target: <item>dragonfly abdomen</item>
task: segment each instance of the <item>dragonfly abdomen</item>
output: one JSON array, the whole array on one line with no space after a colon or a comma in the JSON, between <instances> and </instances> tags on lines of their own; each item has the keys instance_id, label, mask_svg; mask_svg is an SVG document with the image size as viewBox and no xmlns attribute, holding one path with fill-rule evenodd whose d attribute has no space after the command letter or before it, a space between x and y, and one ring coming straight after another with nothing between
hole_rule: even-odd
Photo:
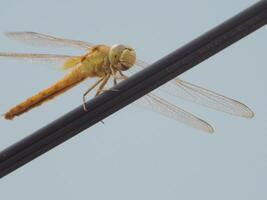
<instances>
[{"instance_id":1,"label":"dragonfly abdomen","mask_svg":"<svg viewBox=\"0 0 267 200\"><path fill-rule=\"evenodd\" d=\"M31 109L40 105L46 101L50 100L55 97L63 93L76 85L88 77L88 73L83 73L79 70L75 68L72 72L67 75L62 79L53 85L41 91L37 94L27 99L23 102L12 108L6 113L4 115L5 119L9 119L10 120L14 118L16 116L18 116L30 110Z\"/></svg>"}]
</instances>

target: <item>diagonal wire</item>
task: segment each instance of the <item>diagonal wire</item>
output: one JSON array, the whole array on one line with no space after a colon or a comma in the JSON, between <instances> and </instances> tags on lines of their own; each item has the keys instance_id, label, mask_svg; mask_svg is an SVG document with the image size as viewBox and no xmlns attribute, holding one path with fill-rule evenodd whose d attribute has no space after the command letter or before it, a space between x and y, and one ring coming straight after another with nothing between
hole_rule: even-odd
<instances>
[{"instance_id":1,"label":"diagonal wire","mask_svg":"<svg viewBox=\"0 0 267 200\"><path fill-rule=\"evenodd\" d=\"M84 112L83 107L80 106L25 138L0 152L0 178L8 174L58 145L62 143L110 115L141 97L170 80L222 50L249 34L267 24L267 0L262 0L211 30L168 55L126 80L117 85L114 89L118 90L118 92L106 92L87 102L87 107L92 109L88 112Z\"/></svg>"}]
</instances>

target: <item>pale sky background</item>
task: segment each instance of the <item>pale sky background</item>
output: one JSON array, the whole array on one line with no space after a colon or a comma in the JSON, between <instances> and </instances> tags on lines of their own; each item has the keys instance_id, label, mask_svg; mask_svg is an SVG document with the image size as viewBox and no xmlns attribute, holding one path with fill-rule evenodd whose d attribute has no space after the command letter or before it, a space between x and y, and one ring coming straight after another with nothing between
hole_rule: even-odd
<instances>
[{"instance_id":1,"label":"pale sky background","mask_svg":"<svg viewBox=\"0 0 267 200\"><path fill-rule=\"evenodd\" d=\"M117 200L174 199L192 200L196 199L215 200L255 199L259 200L267 198L267 113L266 76L267 28L264 27L181 76L186 80L213 90L243 102L252 108L256 115L253 119L243 119L218 112L177 99L176 104L209 122L216 128L215 134L209 135L164 117L133 106L129 106L105 119L105 125L99 123L63 144L12 173L0 181L0 189L1 199L11 200L16 199L24 200L71 199ZM90 0L47 0L43 1L25 0L0 0L0 31L34 31L63 37L108 44L121 43L129 44L136 48L138 57L149 62L155 61L256 2L256 0L212 0L190 1L173 0L151 1L130 1L116 0L110 1ZM0 113L4 113L12 106L53 83L65 74L45 65L39 65L30 63L0 59L0 89L1 93L0 104ZM81 104L81 97L88 85L83 84L54 100L12 121L0 120L0 150L12 144ZM56 53L80 53L75 50L28 47L6 39L1 33L0 40L0 51Z\"/></svg>"}]
</instances>

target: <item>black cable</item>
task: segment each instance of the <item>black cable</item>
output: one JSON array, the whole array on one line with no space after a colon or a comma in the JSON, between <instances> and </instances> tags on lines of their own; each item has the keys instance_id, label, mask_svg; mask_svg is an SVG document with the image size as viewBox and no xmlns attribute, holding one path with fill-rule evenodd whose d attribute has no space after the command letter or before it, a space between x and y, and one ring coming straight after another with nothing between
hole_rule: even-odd
<instances>
[{"instance_id":1,"label":"black cable","mask_svg":"<svg viewBox=\"0 0 267 200\"><path fill-rule=\"evenodd\" d=\"M87 102L87 106L91 110L88 112L84 112L83 107L80 106L44 127L18 142L4 150L0 154L0 177L4 176L37 157L74 136L82 131L98 122L151 91L177 76L213 55L242 38L261 27L267 23L267 0L262 0L249 8L206 33L151 65L145 69L119 84L115 87L118 92L109 91Z\"/></svg>"}]
</instances>

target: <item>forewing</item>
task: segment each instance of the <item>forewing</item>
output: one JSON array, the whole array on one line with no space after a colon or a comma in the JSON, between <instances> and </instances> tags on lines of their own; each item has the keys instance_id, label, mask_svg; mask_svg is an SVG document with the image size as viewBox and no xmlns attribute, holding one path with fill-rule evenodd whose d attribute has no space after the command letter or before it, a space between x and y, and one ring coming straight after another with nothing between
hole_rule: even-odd
<instances>
[{"instance_id":1,"label":"forewing","mask_svg":"<svg viewBox=\"0 0 267 200\"><path fill-rule=\"evenodd\" d=\"M247 118L251 118L255 115L254 114L252 110L242 103L214 92L182 80L177 78L173 80L168 84L161 86L161 90L168 93L201 105L217 110L234 115L243 117Z\"/></svg>"},{"instance_id":2,"label":"forewing","mask_svg":"<svg viewBox=\"0 0 267 200\"><path fill-rule=\"evenodd\" d=\"M32 45L37 46L46 46L65 47L72 47L84 50L86 50L90 49L93 45L92 43L76 40L75 40L60 38L44 34L33 32L7 32L6 35L8 38L19 41L23 42L23 43Z\"/></svg>"},{"instance_id":3,"label":"forewing","mask_svg":"<svg viewBox=\"0 0 267 200\"><path fill-rule=\"evenodd\" d=\"M160 89L162 91L167 92L167 93L184 99L210 108L217 110L234 115L249 118L253 118L254 114L252 110L242 103L230 98L224 96L215 92L209 90L190 83L177 78L176 78L161 86ZM143 61L139 60L138 60L136 64L138 66L145 68L148 64Z\"/></svg>"},{"instance_id":4,"label":"forewing","mask_svg":"<svg viewBox=\"0 0 267 200\"><path fill-rule=\"evenodd\" d=\"M172 104L157 96L152 94L148 94L134 102L135 105L142 107L160 114L183 123L200 130L211 133L215 131L214 130L213 127L206 122L187 112L179 108Z\"/></svg>"},{"instance_id":5,"label":"forewing","mask_svg":"<svg viewBox=\"0 0 267 200\"><path fill-rule=\"evenodd\" d=\"M79 62L80 58L81 57L75 56L63 55L45 54L34 54L20 53L0 52L0 57L11 59L28 61L29 62L45 63L54 64L58 64L59 67L62 67L62 69L66 69L71 67L70 65L74 66ZM68 67L65 66L68 65Z\"/></svg>"},{"instance_id":6,"label":"forewing","mask_svg":"<svg viewBox=\"0 0 267 200\"><path fill-rule=\"evenodd\" d=\"M148 66L150 64L146 62L138 59L136 59L136 61L135 65L140 66L138 67L144 68Z\"/></svg>"}]
</instances>

